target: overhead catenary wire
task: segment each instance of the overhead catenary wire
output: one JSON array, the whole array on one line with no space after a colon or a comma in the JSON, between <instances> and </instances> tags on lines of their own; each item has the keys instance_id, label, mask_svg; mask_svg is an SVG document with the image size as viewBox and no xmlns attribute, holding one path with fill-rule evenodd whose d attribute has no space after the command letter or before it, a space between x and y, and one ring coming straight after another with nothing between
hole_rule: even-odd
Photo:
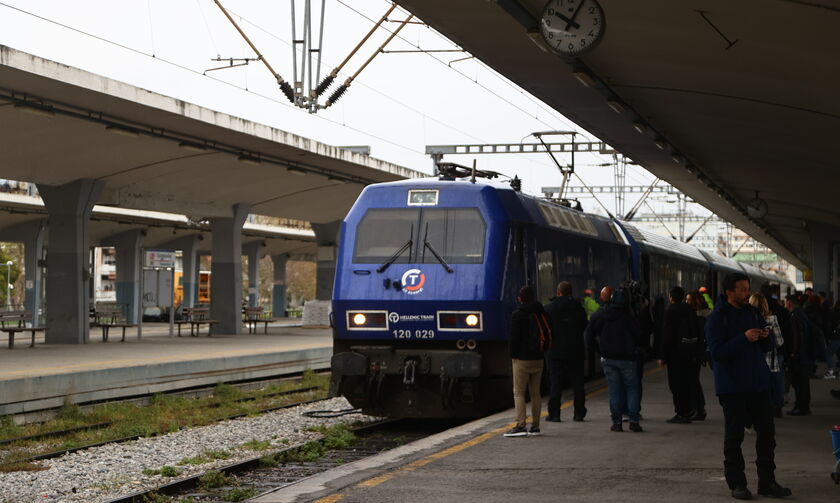
<instances>
[{"instance_id":1,"label":"overhead catenary wire","mask_svg":"<svg viewBox=\"0 0 840 503\"><path fill-rule=\"evenodd\" d=\"M247 43L262 62L275 78L276 81L284 95L288 98L290 102L294 103L294 93L290 85L273 68L247 36L224 7L219 0L214 0L215 3Z\"/></svg>"},{"instance_id":2,"label":"overhead catenary wire","mask_svg":"<svg viewBox=\"0 0 840 503\"><path fill-rule=\"evenodd\" d=\"M410 14L407 19L394 30L391 34L369 58L363 63L361 67L342 84L328 99L324 106L326 108L335 103L347 90L355 79L372 61L384 48L389 42L395 38L398 34L414 16Z\"/></svg>"},{"instance_id":3,"label":"overhead catenary wire","mask_svg":"<svg viewBox=\"0 0 840 503\"><path fill-rule=\"evenodd\" d=\"M334 68L324 80L319 83L315 90L316 96L320 96L333 82L343 68L356 53L381 25L386 20L388 15L396 8L396 4L392 4L388 11L382 17L379 21L375 22L373 27L369 31L355 47L350 52L340 64Z\"/></svg>"}]
</instances>

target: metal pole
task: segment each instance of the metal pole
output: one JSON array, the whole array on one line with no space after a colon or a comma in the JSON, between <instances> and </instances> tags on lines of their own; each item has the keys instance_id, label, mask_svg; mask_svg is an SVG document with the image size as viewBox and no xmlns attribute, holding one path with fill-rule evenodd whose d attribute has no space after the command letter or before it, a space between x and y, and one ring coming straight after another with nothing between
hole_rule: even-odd
<instances>
[{"instance_id":1,"label":"metal pole","mask_svg":"<svg viewBox=\"0 0 840 503\"><path fill-rule=\"evenodd\" d=\"M175 305L174 301L175 293L175 270L174 265L171 269L171 294L169 314L169 336L172 337L174 336L174 317Z\"/></svg>"},{"instance_id":2,"label":"metal pole","mask_svg":"<svg viewBox=\"0 0 840 503\"><path fill-rule=\"evenodd\" d=\"M7 268L7 309L11 309L11 300L10 293L11 287L10 276L11 266L13 262L10 260L6 262Z\"/></svg>"},{"instance_id":3,"label":"metal pole","mask_svg":"<svg viewBox=\"0 0 840 503\"><path fill-rule=\"evenodd\" d=\"M145 292L144 288L145 266L145 249L141 249L139 260L140 260L140 291L139 308L137 328L137 339L140 340L142 336L144 308L144 298Z\"/></svg>"}]
</instances>

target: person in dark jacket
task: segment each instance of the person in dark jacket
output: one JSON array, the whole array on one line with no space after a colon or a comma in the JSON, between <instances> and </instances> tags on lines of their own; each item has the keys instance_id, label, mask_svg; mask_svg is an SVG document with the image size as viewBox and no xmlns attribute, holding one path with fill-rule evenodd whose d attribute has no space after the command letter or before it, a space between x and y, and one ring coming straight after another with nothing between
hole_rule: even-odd
<instances>
[{"instance_id":1,"label":"person in dark jacket","mask_svg":"<svg viewBox=\"0 0 840 503\"><path fill-rule=\"evenodd\" d=\"M559 422L562 393L562 382L565 378L571 384L574 394L574 421L583 421L586 414L584 383L584 367L585 351L583 334L587 324L587 315L580 302L572 298L572 284L563 280L557 287L557 297L544 307L551 321L552 345L548 354L548 366L550 382L550 394L547 421Z\"/></svg>"},{"instance_id":2,"label":"person in dark jacket","mask_svg":"<svg viewBox=\"0 0 840 503\"><path fill-rule=\"evenodd\" d=\"M614 292L608 304L592 315L585 332L585 338L587 346L600 353L602 364L608 385L610 409L612 424L611 431L622 431L622 412L627 411L629 418L629 429L637 433L642 431L639 421L640 400L636 361L640 350L640 332L637 320L631 313L628 296L625 289L620 289Z\"/></svg>"},{"instance_id":3,"label":"person in dark jacket","mask_svg":"<svg viewBox=\"0 0 840 503\"><path fill-rule=\"evenodd\" d=\"M791 341L786 341L785 348L788 352L786 356L791 384L795 392L795 403L793 409L788 411L788 415L797 416L811 415L810 404L811 398L809 377L812 360L809 349L812 345L811 340L813 336L811 321L802 307L800 298L790 295L786 298L786 307L791 314L790 321L792 332Z\"/></svg>"},{"instance_id":4,"label":"person in dark jacket","mask_svg":"<svg viewBox=\"0 0 840 503\"><path fill-rule=\"evenodd\" d=\"M771 375L766 362L766 353L770 348L769 332L761 315L748 304L750 286L748 276L738 273L732 273L725 276L723 282L724 295L720 297L706 323L706 335L712 360L716 392L724 412L724 463L725 479L735 499L751 499L752 495L747 486L744 457L741 449L745 426L752 422L756 435L756 460L759 494L777 497L791 496L792 491L778 484L775 478L774 450L776 445L772 405L769 392Z\"/></svg>"},{"instance_id":5,"label":"person in dark jacket","mask_svg":"<svg viewBox=\"0 0 840 503\"><path fill-rule=\"evenodd\" d=\"M699 374L700 363L699 358L700 353L699 346L700 340L696 315L692 307L684 302L685 292L680 286L674 286L669 293L670 304L666 310L664 318L662 344L659 353L659 366L667 366L669 388L672 394L675 415L666 422L678 424L688 424L692 422L691 417L693 413L692 398L693 384Z\"/></svg>"},{"instance_id":6,"label":"person in dark jacket","mask_svg":"<svg viewBox=\"0 0 840 503\"><path fill-rule=\"evenodd\" d=\"M513 391L516 414L516 425L504 434L505 437L515 437L540 434L541 400L540 385L544 362L545 352L550 345L551 337L549 319L542 306L535 298L534 288L526 285L521 288L517 300L519 305L512 315L511 322L510 343L512 363ZM531 395L531 428L526 430L526 388ZM544 345L539 341L545 341Z\"/></svg>"}]
</instances>

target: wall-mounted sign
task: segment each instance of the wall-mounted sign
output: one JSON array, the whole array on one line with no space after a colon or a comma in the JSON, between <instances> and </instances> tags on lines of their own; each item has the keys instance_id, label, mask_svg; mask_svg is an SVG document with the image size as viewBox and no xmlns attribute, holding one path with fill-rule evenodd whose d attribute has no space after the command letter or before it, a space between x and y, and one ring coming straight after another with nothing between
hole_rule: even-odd
<instances>
[{"instance_id":1,"label":"wall-mounted sign","mask_svg":"<svg viewBox=\"0 0 840 503\"><path fill-rule=\"evenodd\" d=\"M145 267L160 268L174 268L176 263L176 252L171 250L146 250L145 253L145 262L144 260Z\"/></svg>"}]
</instances>

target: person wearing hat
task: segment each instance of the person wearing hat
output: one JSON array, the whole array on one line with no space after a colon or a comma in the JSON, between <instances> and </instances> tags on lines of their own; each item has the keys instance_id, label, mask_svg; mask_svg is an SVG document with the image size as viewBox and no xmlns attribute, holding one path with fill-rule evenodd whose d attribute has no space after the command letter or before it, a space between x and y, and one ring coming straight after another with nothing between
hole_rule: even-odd
<instances>
[{"instance_id":1,"label":"person wearing hat","mask_svg":"<svg viewBox=\"0 0 840 503\"><path fill-rule=\"evenodd\" d=\"M593 291L590 289L585 289L583 298L581 302L586 313L587 320L590 318L591 314L598 310L600 306L597 301L593 297Z\"/></svg>"}]
</instances>

